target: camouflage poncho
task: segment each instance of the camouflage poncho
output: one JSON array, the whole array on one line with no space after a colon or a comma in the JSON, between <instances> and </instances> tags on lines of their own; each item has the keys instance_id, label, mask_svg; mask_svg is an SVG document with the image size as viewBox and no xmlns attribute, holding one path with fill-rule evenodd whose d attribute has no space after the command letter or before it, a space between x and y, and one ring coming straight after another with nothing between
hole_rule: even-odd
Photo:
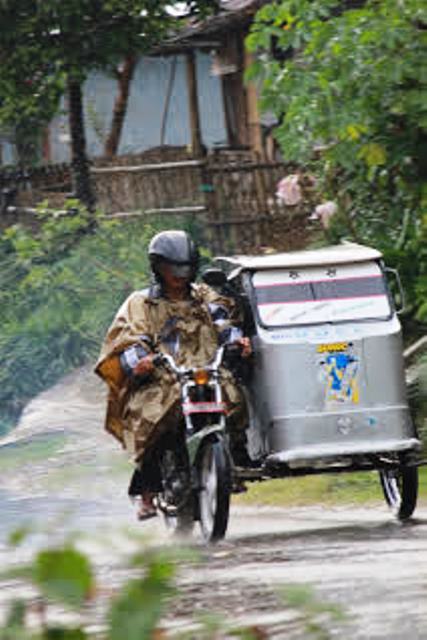
<instances>
[{"instance_id":1,"label":"camouflage poncho","mask_svg":"<svg viewBox=\"0 0 427 640\"><path fill-rule=\"evenodd\" d=\"M178 365L193 366L203 366L213 357L219 342L224 342L242 334L235 326L235 308L232 300L220 296L207 285L192 285L188 299L183 301L171 301L159 295L152 295L145 292L134 292L122 305L108 330L95 371L107 383L109 390L105 428L117 438L135 460L140 459L146 449L161 431L180 418L180 392L179 385L173 374L162 367L156 368L145 383L137 385L132 377L125 374L120 363L120 354L133 345L140 344L148 351L153 348L172 354ZM224 371L224 393L230 414L242 406L242 396L230 372Z\"/></svg>"}]
</instances>

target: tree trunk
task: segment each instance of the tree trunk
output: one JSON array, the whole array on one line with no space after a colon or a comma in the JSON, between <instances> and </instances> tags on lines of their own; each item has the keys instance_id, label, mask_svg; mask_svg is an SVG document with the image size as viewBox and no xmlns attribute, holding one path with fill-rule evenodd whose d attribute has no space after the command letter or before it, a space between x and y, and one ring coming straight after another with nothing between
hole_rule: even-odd
<instances>
[{"instance_id":1,"label":"tree trunk","mask_svg":"<svg viewBox=\"0 0 427 640\"><path fill-rule=\"evenodd\" d=\"M93 211L95 207L95 198L92 186L89 168L89 164L86 153L86 145L81 85L80 81L75 79L68 73L67 81L67 85L69 116L69 124L71 137L72 175L73 190L76 198L80 200L87 207L89 211Z\"/></svg>"},{"instance_id":2,"label":"tree trunk","mask_svg":"<svg viewBox=\"0 0 427 640\"><path fill-rule=\"evenodd\" d=\"M248 114L245 94L244 75L244 34L240 30L238 33L230 32L224 40L220 52L216 55L227 64L227 62L235 67L235 71L231 73L226 73L220 76L222 87L223 103L228 144L233 148L239 148L249 146Z\"/></svg>"},{"instance_id":3,"label":"tree trunk","mask_svg":"<svg viewBox=\"0 0 427 640\"><path fill-rule=\"evenodd\" d=\"M124 121L126 114L131 83L137 61L135 55L129 55L124 62L123 68L117 72L118 86L118 94L115 101L110 129L104 148L104 155L110 158L116 155L120 141Z\"/></svg>"},{"instance_id":4,"label":"tree trunk","mask_svg":"<svg viewBox=\"0 0 427 640\"><path fill-rule=\"evenodd\" d=\"M189 110L190 121L191 143L192 152L194 157L200 157L204 155L205 149L202 140L198 99L196 64L194 52L191 51L186 54L187 79L187 83Z\"/></svg>"},{"instance_id":5,"label":"tree trunk","mask_svg":"<svg viewBox=\"0 0 427 640\"><path fill-rule=\"evenodd\" d=\"M246 96L247 106L246 110L248 119L248 125L249 143L251 148L257 155L258 159L265 159L262 139L262 135L258 105L258 96L255 84L252 82L248 82L246 86ZM245 70L253 63L253 56L249 52L245 51Z\"/></svg>"}]
</instances>

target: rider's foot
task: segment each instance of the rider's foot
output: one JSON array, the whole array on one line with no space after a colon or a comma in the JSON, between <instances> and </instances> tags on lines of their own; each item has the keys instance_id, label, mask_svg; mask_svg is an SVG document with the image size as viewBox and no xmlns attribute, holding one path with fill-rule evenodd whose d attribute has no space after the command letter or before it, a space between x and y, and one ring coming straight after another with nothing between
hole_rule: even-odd
<instances>
[{"instance_id":1,"label":"rider's foot","mask_svg":"<svg viewBox=\"0 0 427 640\"><path fill-rule=\"evenodd\" d=\"M137 517L140 521L149 519L156 516L157 514L156 508L153 501L155 494L150 492L146 492L141 496L139 496L137 500L138 506Z\"/></svg>"}]
</instances>

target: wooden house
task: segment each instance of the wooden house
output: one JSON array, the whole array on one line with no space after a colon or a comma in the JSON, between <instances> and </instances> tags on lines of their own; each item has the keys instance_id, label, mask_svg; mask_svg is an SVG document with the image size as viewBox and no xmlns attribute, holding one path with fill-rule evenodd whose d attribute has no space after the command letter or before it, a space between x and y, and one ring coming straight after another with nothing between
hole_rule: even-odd
<instances>
[{"instance_id":1,"label":"wooden house","mask_svg":"<svg viewBox=\"0 0 427 640\"><path fill-rule=\"evenodd\" d=\"M117 87L115 80L99 72L91 73L84 86L84 102L87 148L99 206L106 214L115 216L144 215L190 216L195 218L208 245L216 252L259 250L264 247L286 250L304 246L307 235L307 221L312 211L314 194L310 183L297 207L285 204L276 197L277 186L284 176L300 171L297 167L284 164L267 146L265 131L275 123L259 113L256 85L244 81L245 71L252 60L245 50L244 42L256 12L267 0L223 0L220 11L203 21L188 23L149 55L141 57L134 73L118 154L112 159L103 157L104 144L109 129ZM66 104L51 124L44 145L45 160L52 163L69 162L69 141ZM46 175L38 177L33 172L26 186L28 196L28 184L43 198L60 206L65 184L69 181L69 166L63 165L62 176L52 174L46 191Z\"/></svg>"},{"instance_id":2,"label":"wooden house","mask_svg":"<svg viewBox=\"0 0 427 640\"><path fill-rule=\"evenodd\" d=\"M141 57L134 73L118 156L140 154L150 149L185 148L187 156L200 157L209 149L229 149L254 152L261 158L269 157L264 144L262 119L259 113L256 87L251 83L244 85L244 73L251 60L244 47L244 41L255 13L266 0L226 0L218 13L204 20L189 24L147 56ZM88 157L94 159L103 155L104 144L109 130L117 87L116 80L102 72L94 71L88 77L83 90ZM57 115L52 121L43 142L41 152L43 163L61 163L70 161L70 139L66 103L64 99ZM3 165L14 161L13 149L4 140L3 149Z\"/></svg>"},{"instance_id":3,"label":"wooden house","mask_svg":"<svg viewBox=\"0 0 427 640\"><path fill-rule=\"evenodd\" d=\"M182 55L186 56L192 146L197 154L207 146L200 123L207 105L198 90L200 80L195 62L195 55L202 53L209 54L211 59L210 74L219 79L221 98L221 107L226 133L226 146L232 149L243 149L253 151L260 157L264 158L269 156L263 132L271 123L271 117L267 116L264 120L259 111L257 90L255 84L250 82L245 84L244 73L253 60L245 49L244 42L256 11L269 0L230 0L222 3L222 10L203 21L195 22L183 29L174 37L165 42L158 50L163 55Z\"/></svg>"}]
</instances>

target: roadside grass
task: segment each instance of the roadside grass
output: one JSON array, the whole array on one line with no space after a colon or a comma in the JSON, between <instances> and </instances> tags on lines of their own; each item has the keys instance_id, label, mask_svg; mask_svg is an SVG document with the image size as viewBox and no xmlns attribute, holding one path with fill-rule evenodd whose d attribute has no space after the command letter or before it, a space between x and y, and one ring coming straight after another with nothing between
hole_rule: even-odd
<instances>
[{"instance_id":1,"label":"roadside grass","mask_svg":"<svg viewBox=\"0 0 427 640\"><path fill-rule=\"evenodd\" d=\"M264 505L282 507L306 506L314 504L325 505L355 504L359 505L380 502L384 500L377 472L361 472L356 473L328 474L295 478L276 479L258 483L248 484L248 492L233 497L233 503L244 506L251 506ZM427 468L421 467L419 471L419 500L427 500Z\"/></svg>"}]
</instances>

